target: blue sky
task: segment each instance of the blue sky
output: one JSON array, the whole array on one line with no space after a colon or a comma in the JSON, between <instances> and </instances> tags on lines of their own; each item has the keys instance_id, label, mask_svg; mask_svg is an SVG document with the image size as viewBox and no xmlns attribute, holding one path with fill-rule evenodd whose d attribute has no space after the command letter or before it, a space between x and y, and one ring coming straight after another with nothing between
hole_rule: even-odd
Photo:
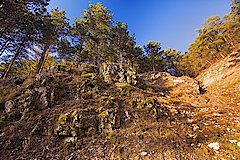
<instances>
[{"instance_id":1,"label":"blue sky","mask_svg":"<svg viewBox=\"0 0 240 160\"><path fill-rule=\"evenodd\" d=\"M183 53L187 51L190 43L194 42L195 38L198 34L194 30L201 28L201 24L209 17L217 15L221 17L230 12L230 6L231 0L92 0L93 3L102 2L104 6L108 8L114 15L114 20L123 22L129 24L129 30L131 34L135 33L137 44L142 46L147 44L151 40L156 41L161 43L162 49L170 48L179 50ZM71 23L73 22L75 17L80 18L80 12L83 12L83 10L88 8L89 0L51 0L48 9L55 8L58 6L60 10L66 10L67 16L70 19Z\"/></svg>"}]
</instances>

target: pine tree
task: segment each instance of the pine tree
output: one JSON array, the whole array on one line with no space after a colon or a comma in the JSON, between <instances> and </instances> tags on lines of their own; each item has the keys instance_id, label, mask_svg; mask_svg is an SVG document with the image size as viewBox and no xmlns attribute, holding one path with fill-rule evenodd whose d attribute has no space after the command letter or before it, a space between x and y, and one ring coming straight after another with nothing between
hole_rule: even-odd
<instances>
[{"instance_id":1,"label":"pine tree","mask_svg":"<svg viewBox=\"0 0 240 160\"><path fill-rule=\"evenodd\" d=\"M59 38L64 37L68 34L69 23L68 20L65 15L65 10L59 11L57 7L56 9L52 10L50 14L45 15L43 20L42 23L42 27L38 29L40 29L41 35L39 39L38 40L37 45L42 47L43 48L36 71L37 74L40 73L41 69L47 54L53 47L55 47L59 39Z\"/></svg>"},{"instance_id":2,"label":"pine tree","mask_svg":"<svg viewBox=\"0 0 240 160\"><path fill-rule=\"evenodd\" d=\"M88 52L83 49L87 47L86 46L88 35L88 27L86 21L87 20L81 19L75 19L75 20L70 32L71 35L73 40L74 50L72 57L74 62L76 63L76 67L78 68L80 63L82 62L86 62L88 58Z\"/></svg>"},{"instance_id":3,"label":"pine tree","mask_svg":"<svg viewBox=\"0 0 240 160\"><path fill-rule=\"evenodd\" d=\"M112 29L113 34L112 43L114 49L113 49L116 54L116 57L121 61L125 60L124 59L124 58L130 60L130 62L132 58L131 54L133 53L134 54L133 50L136 43L135 40L134 35L130 36L129 33L128 29L128 25L119 21L119 23L118 21L114 27L113 25L113 31Z\"/></svg>"},{"instance_id":4,"label":"pine tree","mask_svg":"<svg viewBox=\"0 0 240 160\"><path fill-rule=\"evenodd\" d=\"M38 30L36 29L36 25L39 19L39 15L43 14L45 12L46 8L45 8L48 3L48 0L29 0L23 1L9 0L5 0L1 5L0 22L1 26L0 31L0 38L1 46L0 55L2 55L6 50L8 55L14 54L8 66L1 76L2 78L6 78L13 65L15 61L19 59L26 54L26 48L29 48L34 42L38 34Z\"/></svg>"},{"instance_id":5,"label":"pine tree","mask_svg":"<svg viewBox=\"0 0 240 160\"><path fill-rule=\"evenodd\" d=\"M148 57L150 60L152 64L152 69L153 71L160 70L161 67L162 69L162 58L163 50L161 50L160 43L158 42L152 41L148 41L150 42L146 45L144 45L145 52L146 52Z\"/></svg>"},{"instance_id":6,"label":"pine tree","mask_svg":"<svg viewBox=\"0 0 240 160\"><path fill-rule=\"evenodd\" d=\"M164 71L172 74L173 75L178 75L180 74L180 70L178 68L177 64L179 61L180 51L176 51L175 49L168 48L170 49L165 50L163 54L163 59Z\"/></svg>"},{"instance_id":7,"label":"pine tree","mask_svg":"<svg viewBox=\"0 0 240 160\"><path fill-rule=\"evenodd\" d=\"M18 36L22 32L33 25L33 23L29 24L24 21L29 21L29 19L37 19L38 15L42 14L46 11L46 7L48 4L49 0L26 0L22 1L14 0L5 0L1 3L0 22L0 45L1 43L0 52L0 56L2 55L5 50L10 51L12 50L8 48L13 46Z\"/></svg>"},{"instance_id":8,"label":"pine tree","mask_svg":"<svg viewBox=\"0 0 240 160\"><path fill-rule=\"evenodd\" d=\"M73 48L70 43L67 39L61 39L61 40L57 42L57 50L59 58L59 63L61 64L64 58L65 61L71 61L71 59L73 52Z\"/></svg>"},{"instance_id":9,"label":"pine tree","mask_svg":"<svg viewBox=\"0 0 240 160\"><path fill-rule=\"evenodd\" d=\"M84 12L82 15L84 22L85 20L87 25L88 31L87 46L90 56L89 54L90 61L92 61L95 65L101 63L105 57L106 52L104 52L109 45L110 41L110 36L111 26L113 22L113 14L105 7L103 7L102 3L98 3L96 4L90 3L88 9L89 10L84 10Z\"/></svg>"}]
</instances>

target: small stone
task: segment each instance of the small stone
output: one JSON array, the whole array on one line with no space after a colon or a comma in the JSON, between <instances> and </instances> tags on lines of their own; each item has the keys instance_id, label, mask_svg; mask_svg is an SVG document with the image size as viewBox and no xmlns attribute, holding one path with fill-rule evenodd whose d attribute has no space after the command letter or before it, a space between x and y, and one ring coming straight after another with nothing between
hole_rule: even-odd
<instances>
[{"instance_id":1,"label":"small stone","mask_svg":"<svg viewBox=\"0 0 240 160\"><path fill-rule=\"evenodd\" d=\"M217 142L213 142L215 143L211 143L207 146L215 150L219 150L220 148L220 144Z\"/></svg>"},{"instance_id":2,"label":"small stone","mask_svg":"<svg viewBox=\"0 0 240 160\"><path fill-rule=\"evenodd\" d=\"M230 143L237 143L239 141L235 140L229 140Z\"/></svg>"},{"instance_id":3,"label":"small stone","mask_svg":"<svg viewBox=\"0 0 240 160\"><path fill-rule=\"evenodd\" d=\"M199 129L199 126L195 124L193 126L193 131L195 131Z\"/></svg>"},{"instance_id":4,"label":"small stone","mask_svg":"<svg viewBox=\"0 0 240 160\"><path fill-rule=\"evenodd\" d=\"M142 157L143 156L147 156L148 153L146 152L141 152Z\"/></svg>"},{"instance_id":5,"label":"small stone","mask_svg":"<svg viewBox=\"0 0 240 160\"><path fill-rule=\"evenodd\" d=\"M209 126L209 124L204 122L203 124L207 126Z\"/></svg>"},{"instance_id":6,"label":"small stone","mask_svg":"<svg viewBox=\"0 0 240 160\"><path fill-rule=\"evenodd\" d=\"M218 113L214 113L212 114L216 117L221 117L223 115Z\"/></svg>"},{"instance_id":7,"label":"small stone","mask_svg":"<svg viewBox=\"0 0 240 160\"><path fill-rule=\"evenodd\" d=\"M238 142L237 145L238 146L240 147L240 142Z\"/></svg>"},{"instance_id":8,"label":"small stone","mask_svg":"<svg viewBox=\"0 0 240 160\"><path fill-rule=\"evenodd\" d=\"M64 142L65 144L68 143L74 143L75 140L74 137L69 137L65 138Z\"/></svg>"},{"instance_id":9,"label":"small stone","mask_svg":"<svg viewBox=\"0 0 240 160\"><path fill-rule=\"evenodd\" d=\"M180 79L177 79L173 80L173 83L181 83L185 81L183 80L179 78Z\"/></svg>"}]
</instances>

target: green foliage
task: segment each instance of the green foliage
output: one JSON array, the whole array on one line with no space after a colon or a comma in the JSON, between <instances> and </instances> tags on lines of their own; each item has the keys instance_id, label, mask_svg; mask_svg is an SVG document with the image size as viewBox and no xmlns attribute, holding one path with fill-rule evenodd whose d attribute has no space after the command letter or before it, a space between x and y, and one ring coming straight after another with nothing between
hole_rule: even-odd
<instances>
[{"instance_id":1,"label":"green foliage","mask_svg":"<svg viewBox=\"0 0 240 160\"><path fill-rule=\"evenodd\" d=\"M13 77L11 78L22 76L26 76L34 74L37 66L37 61L33 59L23 59L19 61L17 61L13 64L12 68L9 73L7 77ZM56 58L51 56L52 55L48 55L48 56L45 61L45 63L43 67L43 71L44 70L48 68L57 64L56 62ZM7 68L10 62L11 61L7 60L1 63L0 64L0 74L3 74L4 72Z\"/></svg>"},{"instance_id":2,"label":"green foliage","mask_svg":"<svg viewBox=\"0 0 240 160\"><path fill-rule=\"evenodd\" d=\"M190 44L189 53L187 53L182 57L183 59L179 62L183 69L185 75L196 76L203 70L207 68L217 61L227 56L233 51L239 47L240 38L240 19L239 4L240 4L239 0L234 0L231 6L232 11L224 17L222 19L218 16L211 17L206 20L203 24L201 29L197 30L198 34L194 43Z\"/></svg>"},{"instance_id":3,"label":"green foliage","mask_svg":"<svg viewBox=\"0 0 240 160\"><path fill-rule=\"evenodd\" d=\"M189 52L181 55L179 51L171 49L162 50L159 42L151 41L144 46L145 54L141 47L136 45L134 34L130 35L128 28L128 24L120 22L114 22L113 15L110 10L102 5L102 3L89 3L88 9L81 13L81 18L76 18L71 27L69 21L64 10L52 9L50 13L45 12L48 4L49 0L39 0L33 1L27 0L23 3L16 1L5 0L1 7L0 17L4 20L0 22L1 26L0 31L0 57L3 53L7 53L7 56L1 57L2 61L0 68L2 78L33 74L34 72L39 73L47 67L45 66L51 66L56 64L56 59L48 55L52 53L57 53L57 57L58 63L78 68L80 65L91 64L98 65L106 62L125 63L141 72L151 71L164 71L179 76L183 75L196 76L203 70L207 68L218 60L224 58L239 47L240 38L240 4L239 0L232 0L231 8L231 12L223 17L222 19L218 16L210 17L202 24L202 28L196 31L199 33L194 43L190 44L189 48Z\"/></svg>"},{"instance_id":4,"label":"green foliage","mask_svg":"<svg viewBox=\"0 0 240 160\"><path fill-rule=\"evenodd\" d=\"M165 50L163 54L163 61L164 71L172 74L173 75L181 75L182 72L180 68L179 67L179 62L181 58L180 53L180 51L176 51L175 49L168 48L170 49Z\"/></svg>"},{"instance_id":5,"label":"green foliage","mask_svg":"<svg viewBox=\"0 0 240 160\"><path fill-rule=\"evenodd\" d=\"M74 47L74 53L72 56L72 62L76 64L77 67L79 67L80 63L84 63L95 64L95 65L106 62L121 62L127 60L133 62L135 52L133 52L135 43L134 35L130 36L128 29L128 25L124 23L118 22L114 26L113 14L105 7L100 3L94 4L90 2L88 9L83 11L81 19L75 19L75 20L70 33L73 38L74 42L73 41Z\"/></svg>"},{"instance_id":6,"label":"green foliage","mask_svg":"<svg viewBox=\"0 0 240 160\"><path fill-rule=\"evenodd\" d=\"M160 43L158 42L153 41L149 41L149 42L146 46L144 45L145 52L146 52L148 57L152 64L152 70L154 71L158 70L159 72L163 67L163 62L162 64L163 56L163 50L161 50Z\"/></svg>"},{"instance_id":7,"label":"green foliage","mask_svg":"<svg viewBox=\"0 0 240 160\"><path fill-rule=\"evenodd\" d=\"M40 26L39 22L41 18L41 16L45 13L47 4L49 0L35 0L37 1L25 0L24 2L20 1L5 0L1 5L1 11L0 15L1 19L0 26L1 26L0 33L0 40L1 44L0 57L4 53L8 54L7 58L3 58L10 62L3 73L1 78L6 78L12 67L15 61L27 57L29 48L35 41L37 36L39 36L39 32L38 27ZM8 60L9 56L11 56L11 60Z\"/></svg>"},{"instance_id":8,"label":"green foliage","mask_svg":"<svg viewBox=\"0 0 240 160\"><path fill-rule=\"evenodd\" d=\"M71 53L65 53L71 49L70 45L67 40L59 40L63 37L67 36L68 32L69 24L69 19L67 19L65 14L66 14L64 10L60 11L56 8L57 9L51 10L51 14L49 13L43 16L43 18L41 22L41 26L39 28L40 33L41 33L38 39L36 44L42 51L40 55L40 58L36 69L36 73L40 73L42 69L42 67L45 61L45 59L49 52L52 52L56 50L51 50L51 48L58 48L60 60L60 64L62 62L62 58L67 57L69 56L65 56ZM64 49L62 48L65 47Z\"/></svg>"}]
</instances>

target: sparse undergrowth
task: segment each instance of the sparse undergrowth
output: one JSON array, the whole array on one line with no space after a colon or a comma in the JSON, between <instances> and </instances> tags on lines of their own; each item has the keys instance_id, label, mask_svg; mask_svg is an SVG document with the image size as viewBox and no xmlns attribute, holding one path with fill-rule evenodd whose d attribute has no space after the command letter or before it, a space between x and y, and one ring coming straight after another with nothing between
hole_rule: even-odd
<instances>
[{"instance_id":1,"label":"sparse undergrowth","mask_svg":"<svg viewBox=\"0 0 240 160\"><path fill-rule=\"evenodd\" d=\"M142 86L134 79L125 81L119 77L112 82L106 82L96 66L89 66L77 70L61 66L56 71L32 77L25 77L23 83L15 84L13 80L0 81L1 85L0 91L1 97L0 127L1 131L0 140L0 151L5 159L41 158L46 159L91 159L95 158L106 159L216 159L224 158L228 159L239 158L240 153L238 143L240 139L239 132L240 128L237 117L239 111L238 107L217 109L211 104L208 95L200 93L198 82L188 77L174 77L158 72L150 73L140 76ZM216 150L207 145L217 141L221 147ZM128 81L135 84L129 84Z\"/></svg>"}]
</instances>

